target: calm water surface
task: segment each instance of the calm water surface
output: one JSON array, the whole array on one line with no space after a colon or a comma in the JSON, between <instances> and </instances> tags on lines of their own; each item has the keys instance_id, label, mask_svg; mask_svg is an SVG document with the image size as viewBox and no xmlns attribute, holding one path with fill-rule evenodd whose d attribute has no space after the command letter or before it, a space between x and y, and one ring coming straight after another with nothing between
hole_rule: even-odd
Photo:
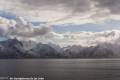
<instances>
[{"instance_id":1,"label":"calm water surface","mask_svg":"<svg viewBox=\"0 0 120 80\"><path fill-rule=\"evenodd\" d=\"M17 60L13 59L8 59L6 60L0 60L0 76L11 76L22 77L39 76L44 77L48 80L120 80L120 59L22 59L24 60L20 59Z\"/></svg>"}]
</instances>

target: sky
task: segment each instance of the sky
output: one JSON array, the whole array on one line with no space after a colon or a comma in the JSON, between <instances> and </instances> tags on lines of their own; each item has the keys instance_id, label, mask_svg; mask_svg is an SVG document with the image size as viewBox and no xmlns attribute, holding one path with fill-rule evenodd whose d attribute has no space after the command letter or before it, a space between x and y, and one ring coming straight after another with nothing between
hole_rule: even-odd
<instances>
[{"instance_id":1,"label":"sky","mask_svg":"<svg viewBox=\"0 0 120 80\"><path fill-rule=\"evenodd\" d=\"M12 38L16 37L20 39L30 40L34 40L34 41L47 43L50 42L54 42L55 44L66 45L70 45L75 44L79 42L80 45L90 45L95 44L100 42L96 40L98 39L103 42L109 39L107 39L109 37L110 42L111 41L113 40L110 36L106 37L104 35L112 33L116 34L111 36L113 37L117 36L115 35L119 33L120 26L120 0L0 0L0 34L1 40L5 39L2 37L8 38ZM104 34L101 38L100 34ZM95 41L90 41L93 39L95 39ZM91 35L91 39L87 38L90 37ZM79 38L74 38L77 36Z\"/></svg>"}]
</instances>

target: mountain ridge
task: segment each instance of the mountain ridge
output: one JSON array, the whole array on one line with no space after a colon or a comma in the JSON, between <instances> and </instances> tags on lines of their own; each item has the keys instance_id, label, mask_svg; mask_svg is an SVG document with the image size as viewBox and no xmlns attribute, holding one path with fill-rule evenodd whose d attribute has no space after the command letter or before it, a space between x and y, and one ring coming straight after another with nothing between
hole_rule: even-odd
<instances>
[{"instance_id":1,"label":"mountain ridge","mask_svg":"<svg viewBox=\"0 0 120 80\"><path fill-rule=\"evenodd\" d=\"M21 58L115 58L119 57L120 50L118 49L120 49L120 45L113 44L107 43L102 43L95 46L85 47L79 46L81 45L76 45L64 47L60 47L57 45L50 43L52 44L47 44L31 42L31 41L26 42L20 41L15 38L16 39L9 39L5 41L1 41L0 44L0 59L5 58L11 59L12 58L20 59ZM32 48L27 48L27 47L31 47ZM28 44L27 46L25 45ZM117 47L114 47L115 46Z\"/></svg>"}]
</instances>

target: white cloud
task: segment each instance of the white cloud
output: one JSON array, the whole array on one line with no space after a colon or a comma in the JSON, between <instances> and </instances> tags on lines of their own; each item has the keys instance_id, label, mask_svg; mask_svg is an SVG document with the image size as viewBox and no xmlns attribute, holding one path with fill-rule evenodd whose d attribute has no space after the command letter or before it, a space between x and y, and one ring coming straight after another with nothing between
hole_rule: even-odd
<instances>
[{"instance_id":1,"label":"white cloud","mask_svg":"<svg viewBox=\"0 0 120 80\"><path fill-rule=\"evenodd\" d=\"M46 21L51 22L51 21L56 24L73 23L77 24L94 23L97 21L102 21L106 19L120 19L116 17L112 17L115 15L120 16L119 13L119 0L115 1L111 0L0 0L0 10L3 10L11 12L15 14L23 17L27 19L27 20L34 21ZM112 5L107 4L109 3ZM112 3L113 1L113 4L110 3Z\"/></svg>"},{"instance_id":2,"label":"white cloud","mask_svg":"<svg viewBox=\"0 0 120 80\"><path fill-rule=\"evenodd\" d=\"M31 40L38 42L47 43L52 43L57 44L61 46L75 45L90 46L94 46L98 44L106 42L109 43L118 43L116 44L120 43L118 41L120 38L120 30L109 30L111 31L96 32L80 32L76 33L72 32L63 33L59 34L54 32L50 32L50 33L43 36L39 36L30 38L30 40Z\"/></svg>"},{"instance_id":3,"label":"white cloud","mask_svg":"<svg viewBox=\"0 0 120 80\"><path fill-rule=\"evenodd\" d=\"M115 43L118 38L119 40L120 36L119 37L120 33L120 30L110 30L110 31L96 32L86 32L82 31L84 32L72 33L65 33L64 35L64 39L65 43L64 41L65 44L70 42L73 46L75 44L76 45L89 46L93 46L97 44L106 42L111 43Z\"/></svg>"},{"instance_id":4,"label":"white cloud","mask_svg":"<svg viewBox=\"0 0 120 80\"><path fill-rule=\"evenodd\" d=\"M74 33L76 32L70 32L59 34L57 34L61 36L61 38L44 38L42 41L46 43L50 43L49 42L56 44L59 44L61 46L76 45L89 46L94 46L98 44L106 42L109 43L116 43L116 40L117 42L119 38L120 40L120 35L119 37L120 33L120 30L109 30L111 31L96 32L88 32L82 31L84 32L80 32ZM41 40L41 37L40 37L36 39L37 41L37 39Z\"/></svg>"},{"instance_id":5,"label":"white cloud","mask_svg":"<svg viewBox=\"0 0 120 80\"><path fill-rule=\"evenodd\" d=\"M99 32L87 32L83 31L79 32L67 32L63 33L59 34L61 33L56 33L53 31L51 26L45 25L44 25L40 27L36 28L30 23L25 20L21 17L18 17L16 21L12 20L8 20L4 18L1 17L0 20L1 24L0 22L0 36L4 37L13 38L15 37L21 40L32 40L38 42L47 43L51 43L58 44L62 46L73 45L92 46L93 46L97 44L106 42L109 43L117 43L115 42L119 43L118 41L120 38L120 30L111 30Z\"/></svg>"}]
</instances>

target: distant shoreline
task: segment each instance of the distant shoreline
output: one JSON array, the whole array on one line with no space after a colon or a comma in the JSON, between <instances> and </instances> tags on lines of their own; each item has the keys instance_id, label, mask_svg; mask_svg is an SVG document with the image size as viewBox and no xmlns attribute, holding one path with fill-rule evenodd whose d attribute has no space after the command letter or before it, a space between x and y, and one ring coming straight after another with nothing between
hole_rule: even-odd
<instances>
[{"instance_id":1,"label":"distant shoreline","mask_svg":"<svg viewBox=\"0 0 120 80\"><path fill-rule=\"evenodd\" d=\"M120 58L0 58L0 60L5 59L24 59L22 60L27 59L120 59Z\"/></svg>"}]
</instances>

